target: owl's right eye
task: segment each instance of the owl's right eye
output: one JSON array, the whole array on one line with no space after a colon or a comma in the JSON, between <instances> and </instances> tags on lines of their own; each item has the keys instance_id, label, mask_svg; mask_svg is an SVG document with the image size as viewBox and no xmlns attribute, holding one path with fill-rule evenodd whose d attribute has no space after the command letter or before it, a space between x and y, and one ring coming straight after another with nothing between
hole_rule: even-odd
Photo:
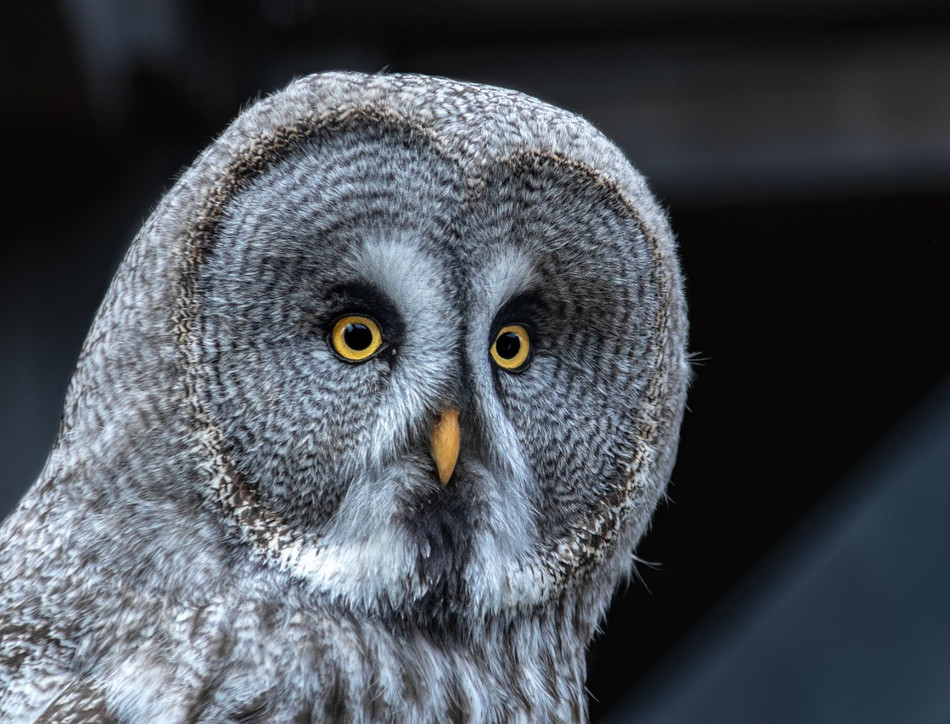
<instances>
[{"instance_id":1,"label":"owl's right eye","mask_svg":"<svg viewBox=\"0 0 950 724\"><path fill-rule=\"evenodd\" d=\"M382 333L377 322L369 317L361 315L347 315L338 319L332 326L329 336L329 343L333 351L342 359L349 362L363 362L373 356L381 347L383 343Z\"/></svg>"}]
</instances>

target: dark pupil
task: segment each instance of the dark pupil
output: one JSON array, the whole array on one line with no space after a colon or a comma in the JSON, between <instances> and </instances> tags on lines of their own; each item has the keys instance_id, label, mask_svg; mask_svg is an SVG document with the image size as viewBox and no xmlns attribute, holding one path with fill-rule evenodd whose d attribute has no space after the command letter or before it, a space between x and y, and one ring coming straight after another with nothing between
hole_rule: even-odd
<instances>
[{"instance_id":1,"label":"dark pupil","mask_svg":"<svg viewBox=\"0 0 950 724\"><path fill-rule=\"evenodd\" d=\"M498 337L496 341L496 349L499 356L504 359L512 359L516 357L520 350L521 345L521 341L518 335L513 332L506 332Z\"/></svg>"},{"instance_id":2,"label":"dark pupil","mask_svg":"<svg viewBox=\"0 0 950 724\"><path fill-rule=\"evenodd\" d=\"M366 325L359 323L351 323L346 326L343 333L343 339L349 348L358 351L366 350L372 343L373 337L372 333Z\"/></svg>"}]
</instances>

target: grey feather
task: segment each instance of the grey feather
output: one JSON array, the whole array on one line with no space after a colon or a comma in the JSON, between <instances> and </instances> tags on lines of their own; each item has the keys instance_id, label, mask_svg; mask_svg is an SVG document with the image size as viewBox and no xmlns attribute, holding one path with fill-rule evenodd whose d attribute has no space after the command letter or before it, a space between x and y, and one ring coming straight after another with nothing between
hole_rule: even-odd
<instances>
[{"instance_id":1,"label":"grey feather","mask_svg":"<svg viewBox=\"0 0 950 724\"><path fill-rule=\"evenodd\" d=\"M91 329L67 395L61 430L43 473L0 531L0 717L4 720L232 721L369 720L585 720L585 651L616 586L630 574L633 552L666 485L674 460L689 374L682 281L666 217L624 155L582 118L512 91L421 76L321 74L299 80L242 113L170 190L131 245ZM342 360L330 347L327 326L354 310L379 321L387 344L359 365ZM459 409L462 442L453 478L442 487L429 457L429 437L441 410ZM529 328L533 355L515 374L495 365L489 351L501 323Z\"/></svg>"}]
</instances>

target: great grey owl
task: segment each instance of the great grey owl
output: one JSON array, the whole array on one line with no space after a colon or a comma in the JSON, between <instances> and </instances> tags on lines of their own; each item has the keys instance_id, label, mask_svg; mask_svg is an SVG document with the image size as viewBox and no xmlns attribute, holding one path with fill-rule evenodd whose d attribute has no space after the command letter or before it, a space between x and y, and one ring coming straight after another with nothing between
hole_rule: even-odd
<instances>
[{"instance_id":1,"label":"great grey owl","mask_svg":"<svg viewBox=\"0 0 950 724\"><path fill-rule=\"evenodd\" d=\"M585 651L615 587L631 572L633 552L672 471L689 372L682 281L666 216L622 153L582 118L513 91L421 76L336 73L306 77L244 111L168 192L131 245L92 326L67 394L60 432L42 475L1 529L0 556L0 719L60 721L538 721L586 719Z\"/></svg>"}]
</instances>

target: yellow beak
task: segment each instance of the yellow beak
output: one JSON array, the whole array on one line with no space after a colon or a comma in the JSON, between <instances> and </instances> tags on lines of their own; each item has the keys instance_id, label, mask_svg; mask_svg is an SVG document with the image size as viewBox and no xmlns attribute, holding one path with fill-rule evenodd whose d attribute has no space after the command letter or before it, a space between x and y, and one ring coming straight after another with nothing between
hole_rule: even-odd
<instances>
[{"instance_id":1,"label":"yellow beak","mask_svg":"<svg viewBox=\"0 0 950 724\"><path fill-rule=\"evenodd\" d=\"M435 462L441 483L445 486L451 477L457 462L460 443L460 430L458 420L458 410L450 408L444 411L432 431L430 453Z\"/></svg>"}]
</instances>

